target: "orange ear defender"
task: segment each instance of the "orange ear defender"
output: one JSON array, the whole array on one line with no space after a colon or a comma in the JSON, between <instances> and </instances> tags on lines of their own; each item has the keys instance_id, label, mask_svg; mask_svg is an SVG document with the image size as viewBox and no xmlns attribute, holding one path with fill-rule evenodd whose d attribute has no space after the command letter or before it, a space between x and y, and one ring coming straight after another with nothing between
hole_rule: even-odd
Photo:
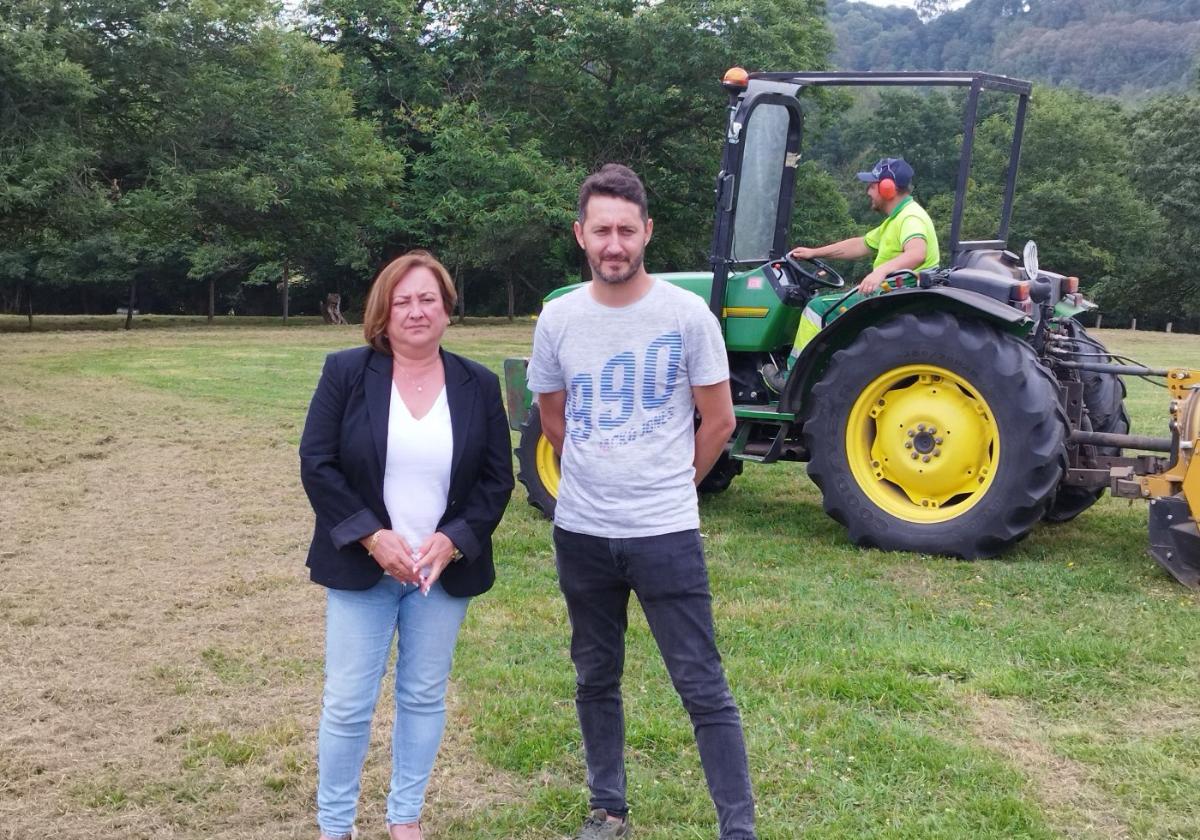
<instances>
[{"instance_id":1,"label":"orange ear defender","mask_svg":"<svg viewBox=\"0 0 1200 840\"><path fill-rule=\"evenodd\" d=\"M895 174L892 168L890 159L879 170L881 177L877 184L878 193L883 200L889 201L895 198L897 194L897 186L895 180Z\"/></svg>"}]
</instances>

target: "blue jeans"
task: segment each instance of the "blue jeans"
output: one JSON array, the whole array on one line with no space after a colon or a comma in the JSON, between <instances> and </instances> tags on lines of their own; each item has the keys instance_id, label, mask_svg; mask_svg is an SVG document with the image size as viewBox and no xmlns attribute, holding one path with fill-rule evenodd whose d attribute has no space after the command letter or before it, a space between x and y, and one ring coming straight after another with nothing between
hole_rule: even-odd
<instances>
[{"instance_id":1,"label":"blue jeans","mask_svg":"<svg viewBox=\"0 0 1200 840\"><path fill-rule=\"evenodd\" d=\"M741 720L725 677L715 639L707 572L699 532L694 530L643 538L617 539L583 535L554 528L558 575L572 627L571 654L577 673L576 705L585 750L592 807L621 815L628 812L624 758L624 722L620 683L623 671L629 594L636 593L673 683L691 719L703 770L717 811L721 840L755 840L754 808Z\"/></svg>"},{"instance_id":2,"label":"blue jeans","mask_svg":"<svg viewBox=\"0 0 1200 840\"><path fill-rule=\"evenodd\" d=\"M325 683L318 739L318 823L322 831L333 836L350 833L356 814L362 768L369 744L370 726L393 638L398 635L395 686L395 723L393 733L393 767L387 807L388 823L407 823L419 820L426 788L443 732L445 719L445 693L457 636L470 599L451 597L438 583L423 597L418 588L385 576L375 587L360 591L327 589Z\"/></svg>"}]
</instances>

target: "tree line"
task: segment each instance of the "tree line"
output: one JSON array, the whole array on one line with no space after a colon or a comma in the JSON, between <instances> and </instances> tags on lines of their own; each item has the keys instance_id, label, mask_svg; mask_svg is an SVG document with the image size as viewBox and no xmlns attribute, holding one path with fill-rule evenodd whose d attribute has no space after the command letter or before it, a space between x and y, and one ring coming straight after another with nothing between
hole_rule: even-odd
<instances>
[{"instance_id":1,"label":"tree line","mask_svg":"<svg viewBox=\"0 0 1200 840\"><path fill-rule=\"evenodd\" d=\"M358 310L374 269L387 257L414 246L432 249L457 275L466 312L483 315L535 311L541 296L583 268L570 231L578 182L588 172L610 159L630 163L646 180L655 224L651 270L705 268L726 99L717 82L725 69L825 69L834 47L822 0L515 0L320 0L286 12L264 0L11 0L0 13L0 309L7 312L111 312L118 305L162 312L311 313L330 291ZM1012 240L1036 237L1046 266L1074 274L1114 315L1200 314L1200 297L1191 273L1200 154L1200 91L1194 88L1134 106L1073 91L1038 88L1030 113ZM859 231L871 219L854 173L884 154L903 154L917 169L917 196L947 228L960 133L960 101L954 96L878 91L863 98L824 93L807 101L806 152L796 191L795 241L817 242ZM1009 115L999 101L981 118L967 224L986 228L998 201Z\"/></svg>"}]
</instances>

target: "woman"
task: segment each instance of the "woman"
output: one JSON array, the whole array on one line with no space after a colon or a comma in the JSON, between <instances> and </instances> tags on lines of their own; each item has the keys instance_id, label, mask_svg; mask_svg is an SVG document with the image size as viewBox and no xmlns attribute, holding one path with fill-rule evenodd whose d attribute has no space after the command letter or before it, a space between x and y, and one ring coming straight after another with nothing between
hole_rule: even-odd
<instances>
[{"instance_id":1,"label":"woman","mask_svg":"<svg viewBox=\"0 0 1200 840\"><path fill-rule=\"evenodd\" d=\"M334 840L352 835L372 716L393 637L398 636L392 774L386 815L392 840L421 840L420 816L426 788L444 728L446 687L456 637L470 598L489 590L494 580L491 540L513 488L509 435L497 377L481 365L440 348L457 295L446 268L426 252L413 251L386 264L373 283L363 318L367 346L329 354L311 404L300 445L302 483L315 511L316 525L307 561L312 580L327 587L326 676L318 741L318 819L322 840Z\"/></svg>"}]
</instances>

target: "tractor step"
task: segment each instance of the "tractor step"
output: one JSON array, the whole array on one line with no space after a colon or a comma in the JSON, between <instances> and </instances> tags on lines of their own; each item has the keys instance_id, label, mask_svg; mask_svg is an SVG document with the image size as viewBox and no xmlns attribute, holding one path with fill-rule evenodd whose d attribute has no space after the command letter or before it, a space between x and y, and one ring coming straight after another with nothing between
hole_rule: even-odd
<instances>
[{"instance_id":1,"label":"tractor step","mask_svg":"<svg viewBox=\"0 0 1200 840\"><path fill-rule=\"evenodd\" d=\"M775 402L767 405L757 404L735 404L734 409L735 417L740 420L747 420L773 422L796 422L797 418L795 413L779 411Z\"/></svg>"},{"instance_id":2,"label":"tractor step","mask_svg":"<svg viewBox=\"0 0 1200 840\"><path fill-rule=\"evenodd\" d=\"M761 463L772 463L782 459L799 460L799 448L796 441L790 440L793 423L797 421L795 415L761 406L735 406L735 414L739 421L729 453L730 457L737 460Z\"/></svg>"}]
</instances>

